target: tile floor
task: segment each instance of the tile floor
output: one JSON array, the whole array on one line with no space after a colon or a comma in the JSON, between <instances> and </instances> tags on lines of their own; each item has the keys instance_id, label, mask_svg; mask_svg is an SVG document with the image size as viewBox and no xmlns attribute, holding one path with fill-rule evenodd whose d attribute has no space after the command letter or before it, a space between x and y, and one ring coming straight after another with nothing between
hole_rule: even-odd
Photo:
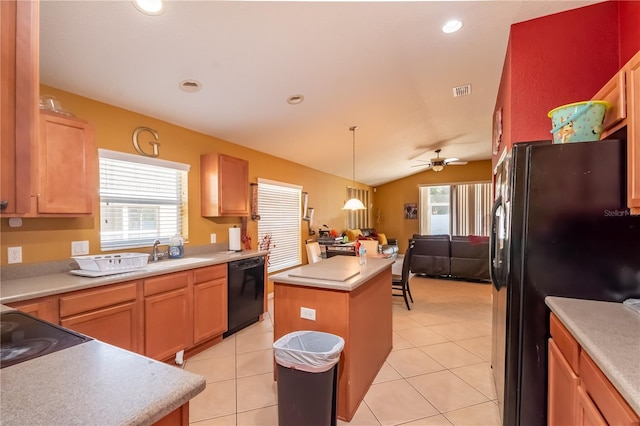
<instances>
[{"instance_id":1,"label":"tile floor","mask_svg":"<svg viewBox=\"0 0 640 426\"><path fill-rule=\"evenodd\" d=\"M410 282L414 301L411 312L407 310L401 297L393 297L393 349L350 423L338 421L338 425L477 425L488 426L500 424L494 385L490 370L491 334L491 285L413 277ZM273 380L273 325L272 321L273 303L269 304L270 315L265 315L265 320L255 324L228 338L218 345L187 360L184 366L186 370L202 375L207 379L207 388L190 402L190 421L192 425L277 425L277 384Z\"/></svg>"}]
</instances>

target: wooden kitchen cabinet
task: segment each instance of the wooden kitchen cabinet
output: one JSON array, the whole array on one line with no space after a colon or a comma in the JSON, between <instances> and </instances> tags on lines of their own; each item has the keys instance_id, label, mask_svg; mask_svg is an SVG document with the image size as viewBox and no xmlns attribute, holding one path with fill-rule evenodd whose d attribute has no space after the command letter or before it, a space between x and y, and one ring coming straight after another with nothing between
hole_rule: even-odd
<instances>
[{"instance_id":1,"label":"wooden kitchen cabinet","mask_svg":"<svg viewBox=\"0 0 640 426\"><path fill-rule=\"evenodd\" d=\"M576 425L576 417L577 390L579 383L579 379L576 373L572 369L569 363L553 340L549 338L548 359L548 426Z\"/></svg>"},{"instance_id":2,"label":"wooden kitchen cabinet","mask_svg":"<svg viewBox=\"0 0 640 426\"><path fill-rule=\"evenodd\" d=\"M137 297L138 282L130 282L122 284L112 285L95 289L89 289L63 295L59 298L60 308L60 322L62 326L124 349L135 352L142 353L142 329L141 324L142 314Z\"/></svg>"},{"instance_id":3,"label":"wooden kitchen cabinet","mask_svg":"<svg viewBox=\"0 0 640 426\"><path fill-rule=\"evenodd\" d=\"M618 137L620 131L626 131L627 147L627 156L628 192L627 196L628 206L633 214L640 214L640 50L603 87L593 98L610 101L612 107L606 112L601 139L612 137Z\"/></svg>"},{"instance_id":4,"label":"wooden kitchen cabinet","mask_svg":"<svg viewBox=\"0 0 640 426\"><path fill-rule=\"evenodd\" d=\"M640 214L640 51L626 64L625 68L627 83L627 95L628 117L627 133L628 163L628 206L631 210L633 214Z\"/></svg>"},{"instance_id":5,"label":"wooden kitchen cabinet","mask_svg":"<svg viewBox=\"0 0 640 426\"><path fill-rule=\"evenodd\" d=\"M93 138L93 130L89 124L81 120L63 116L49 111L40 111L40 134L37 152L37 214L54 214L87 215L92 213L94 198L96 194L97 166L97 152Z\"/></svg>"},{"instance_id":6,"label":"wooden kitchen cabinet","mask_svg":"<svg viewBox=\"0 0 640 426\"><path fill-rule=\"evenodd\" d=\"M223 264L202 268L194 270L193 301L193 343L198 344L212 337L218 336L227 331L228 324L227 307L227 264Z\"/></svg>"},{"instance_id":7,"label":"wooden kitchen cabinet","mask_svg":"<svg viewBox=\"0 0 640 426\"><path fill-rule=\"evenodd\" d=\"M636 426L640 425L640 420L638 416L564 326L552 312L550 319L551 337L549 344L548 387L548 426L554 426L573 425L577 426L596 425Z\"/></svg>"},{"instance_id":8,"label":"wooden kitchen cabinet","mask_svg":"<svg viewBox=\"0 0 640 426\"><path fill-rule=\"evenodd\" d=\"M233 216L248 216L250 211L248 161L222 154L213 153L201 155L201 216L206 217Z\"/></svg>"},{"instance_id":9,"label":"wooden kitchen cabinet","mask_svg":"<svg viewBox=\"0 0 640 426\"><path fill-rule=\"evenodd\" d=\"M146 279L143 283L144 305L144 355L159 360L164 360L170 358L176 353L189 347L191 343L192 318L191 309L191 298L189 294L189 272L179 272Z\"/></svg>"},{"instance_id":10,"label":"wooden kitchen cabinet","mask_svg":"<svg viewBox=\"0 0 640 426\"><path fill-rule=\"evenodd\" d=\"M0 2L0 50L1 54L0 67L0 162L0 214L10 216L29 213L31 206L31 171L30 167L33 144L37 141L38 133L39 61L39 2L4 0Z\"/></svg>"},{"instance_id":11,"label":"wooden kitchen cabinet","mask_svg":"<svg viewBox=\"0 0 640 426\"><path fill-rule=\"evenodd\" d=\"M37 318L53 323L58 323L58 308L57 303L58 301L56 297L45 297L41 298L33 299L19 302L9 303L7 305L22 312L29 314Z\"/></svg>"}]
</instances>

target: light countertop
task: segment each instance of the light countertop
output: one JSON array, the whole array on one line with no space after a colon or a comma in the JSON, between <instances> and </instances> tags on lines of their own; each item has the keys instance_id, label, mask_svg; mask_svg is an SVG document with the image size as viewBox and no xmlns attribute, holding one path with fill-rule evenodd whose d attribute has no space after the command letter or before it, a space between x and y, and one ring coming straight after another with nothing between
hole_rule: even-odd
<instances>
[{"instance_id":1,"label":"light countertop","mask_svg":"<svg viewBox=\"0 0 640 426\"><path fill-rule=\"evenodd\" d=\"M150 262L146 268L130 272L93 278L82 277L73 275L67 272L63 273L56 273L24 278L4 280L0 283L0 303L4 304L73 291L139 279L201 267L210 266L253 257L268 255L267 251L248 250L240 252L217 252L179 259L165 259L154 263Z\"/></svg>"},{"instance_id":2,"label":"light countertop","mask_svg":"<svg viewBox=\"0 0 640 426\"><path fill-rule=\"evenodd\" d=\"M205 388L205 378L101 342L94 340L76 346L1 369L0 378L2 425L8 426L15 425L23 426L53 424L76 425L148 425L153 424L193 398Z\"/></svg>"},{"instance_id":3,"label":"light countertop","mask_svg":"<svg viewBox=\"0 0 640 426\"><path fill-rule=\"evenodd\" d=\"M335 290L352 291L376 275L388 268L396 261L392 258L385 258L369 257L365 265L360 265L357 256L335 256L316 263L302 266L271 276L270 280L274 282Z\"/></svg>"},{"instance_id":4,"label":"light countertop","mask_svg":"<svg viewBox=\"0 0 640 426\"><path fill-rule=\"evenodd\" d=\"M640 415L640 314L618 303L566 298L549 296L544 300L551 310L571 333L577 341L635 411Z\"/></svg>"}]
</instances>

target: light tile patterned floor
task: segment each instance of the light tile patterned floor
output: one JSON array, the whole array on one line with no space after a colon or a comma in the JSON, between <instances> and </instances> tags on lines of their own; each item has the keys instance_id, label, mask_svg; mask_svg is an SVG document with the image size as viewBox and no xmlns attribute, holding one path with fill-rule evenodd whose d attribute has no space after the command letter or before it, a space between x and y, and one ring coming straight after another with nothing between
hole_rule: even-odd
<instances>
[{"instance_id":1,"label":"light tile patterned floor","mask_svg":"<svg viewBox=\"0 0 640 426\"><path fill-rule=\"evenodd\" d=\"M411 288L414 298L411 311L407 310L401 298L393 298L393 349L351 422L338 421L338 425L405 425L438 426L442 425L489 426L500 424L495 392L490 366L491 334L491 285L412 277ZM277 384L273 380L273 325L272 321L273 303L269 305L270 313L263 322L255 324L228 338L218 345L186 361L184 368L207 378L206 390L192 400L190 406L190 420L192 425L277 425Z\"/></svg>"}]
</instances>

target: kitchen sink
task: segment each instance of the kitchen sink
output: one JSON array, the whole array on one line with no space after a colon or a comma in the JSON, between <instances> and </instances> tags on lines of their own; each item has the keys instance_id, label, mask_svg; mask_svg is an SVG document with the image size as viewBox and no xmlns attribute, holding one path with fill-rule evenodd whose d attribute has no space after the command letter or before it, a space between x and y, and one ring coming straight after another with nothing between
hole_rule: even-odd
<instances>
[{"instance_id":1,"label":"kitchen sink","mask_svg":"<svg viewBox=\"0 0 640 426\"><path fill-rule=\"evenodd\" d=\"M157 262L149 262L145 268L147 270L152 270L152 271L165 269L169 269L175 267L179 267L196 263L205 262L209 262L216 259L218 257L209 257L205 258L189 257L191 258L173 259L167 259L161 260Z\"/></svg>"}]
</instances>

